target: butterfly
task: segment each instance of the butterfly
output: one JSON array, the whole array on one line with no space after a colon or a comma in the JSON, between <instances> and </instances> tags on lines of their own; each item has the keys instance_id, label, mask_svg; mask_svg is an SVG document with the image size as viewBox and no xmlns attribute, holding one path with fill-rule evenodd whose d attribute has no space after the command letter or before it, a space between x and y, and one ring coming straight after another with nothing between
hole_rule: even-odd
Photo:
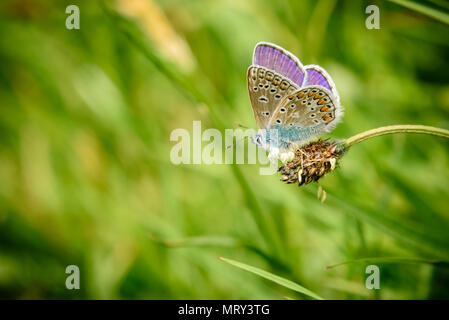
<instances>
[{"instance_id":1,"label":"butterfly","mask_svg":"<svg viewBox=\"0 0 449 320\"><path fill-rule=\"evenodd\" d=\"M333 130L343 115L339 100L339 95L331 78L325 70L317 65L302 65L298 58L286 50L274 44L266 42L260 42L255 46L252 63L247 72L247 82L250 99L256 122L259 129L252 139L253 143L269 151L269 159L280 159L284 162L291 160L294 156L294 150L312 138Z\"/></svg>"}]
</instances>

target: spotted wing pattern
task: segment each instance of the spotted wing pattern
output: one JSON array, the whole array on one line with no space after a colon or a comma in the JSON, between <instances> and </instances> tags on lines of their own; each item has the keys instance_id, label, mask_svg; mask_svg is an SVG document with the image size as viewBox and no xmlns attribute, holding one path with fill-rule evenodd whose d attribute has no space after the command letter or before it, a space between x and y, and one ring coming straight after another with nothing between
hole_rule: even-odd
<instances>
[{"instance_id":1,"label":"spotted wing pattern","mask_svg":"<svg viewBox=\"0 0 449 320\"><path fill-rule=\"evenodd\" d=\"M299 87L289 79L280 75L278 73L261 66L253 65L249 67L247 74L247 82L250 99L257 125L260 128L265 128L279 103L286 96L296 91Z\"/></svg>"},{"instance_id":2,"label":"spotted wing pattern","mask_svg":"<svg viewBox=\"0 0 449 320\"><path fill-rule=\"evenodd\" d=\"M283 98L279 105L274 112L270 120L269 126L281 126L287 128L302 128L320 126L322 132L316 132L322 134L333 129L337 123L341 115L341 110L339 105L330 91L321 86L315 85L302 88L294 92Z\"/></svg>"}]
</instances>

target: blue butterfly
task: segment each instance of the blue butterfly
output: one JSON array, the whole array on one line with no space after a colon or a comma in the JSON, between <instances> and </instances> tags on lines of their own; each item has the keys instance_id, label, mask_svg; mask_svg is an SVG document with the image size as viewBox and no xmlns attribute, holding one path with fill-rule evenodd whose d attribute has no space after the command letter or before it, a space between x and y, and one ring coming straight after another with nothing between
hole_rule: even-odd
<instances>
[{"instance_id":1,"label":"blue butterfly","mask_svg":"<svg viewBox=\"0 0 449 320\"><path fill-rule=\"evenodd\" d=\"M260 41L255 47L252 64L249 68L247 74L247 81L250 99L255 117L259 130L252 138L253 143L267 150L271 159L280 159L284 162L291 160L294 155L293 151L312 138L323 134L332 130L341 119L343 113L339 101L339 96L331 78L324 69L316 65L302 65L298 58L286 50L276 45Z\"/></svg>"}]
</instances>

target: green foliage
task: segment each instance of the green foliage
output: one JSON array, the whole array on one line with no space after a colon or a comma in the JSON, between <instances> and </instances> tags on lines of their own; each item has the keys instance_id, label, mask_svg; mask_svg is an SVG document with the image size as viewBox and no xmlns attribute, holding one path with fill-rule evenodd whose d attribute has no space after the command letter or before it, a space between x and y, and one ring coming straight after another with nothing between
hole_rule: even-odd
<instances>
[{"instance_id":1,"label":"green foliage","mask_svg":"<svg viewBox=\"0 0 449 320\"><path fill-rule=\"evenodd\" d=\"M259 41L272 41L294 53L306 64L321 64L333 77L345 108L344 120L328 137L345 138L376 127L404 123L449 128L449 50L447 8L442 1L421 1L418 6L401 6L411 1L380 2L380 30L365 29L367 1L311 1L277 0L220 1L142 0L140 8L125 1L77 1L81 14L81 30L65 29L65 8L71 1L7 0L0 3L0 266L0 298L40 298L95 299L112 298L161 299L262 299L303 298L304 287L298 293L220 262L216 256L228 256L240 267L279 282L298 283L326 299L427 299L449 297L449 204L449 144L446 139L421 135L397 135L374 138L352 147L337 170L319 181L328 196L323 204L316 196L317 184L300 187L280 183L278 175L260 176L258 165L173 165L170 161L170 133L177 128L192 130L192 120L202 120L202 128L234 128L236 122L255 127L244 78L254 46ZM365 266L374 263L381 267L380 291L365 289ZM65 288L66 265L79 265L82 289L70 291ZM324 267L349 260L359 262L328 270Z\"/></svg>"},{"instance_id":2,"label":"green foliage","mask_svg":"<svg viewBox=\"0 0 449 320\"><path fill-rule=\"evenodd\" d=\"M403 6L412 10L428 16L440 21L444 23L449 24L449 14L440 10L434 9L430 7L427 5L422 5L422 4L411 1L403 0L389 0L391 1L398 4Z\"/></svg>"},{"instance_id":3,"label":"green foliage","mask_svg":"<svg viewBox=\"0 0 449 320\"><path fill-rule=\"evenodd\" d=\"M252 266L233 260L221 257L219 259L230 264L247 271L269 280L278 284L285 287L303 294L310 297L315 298L313 299L323 300L323 298L311 291L298 284L286 279Z\"/></svg>"}]
</instances>

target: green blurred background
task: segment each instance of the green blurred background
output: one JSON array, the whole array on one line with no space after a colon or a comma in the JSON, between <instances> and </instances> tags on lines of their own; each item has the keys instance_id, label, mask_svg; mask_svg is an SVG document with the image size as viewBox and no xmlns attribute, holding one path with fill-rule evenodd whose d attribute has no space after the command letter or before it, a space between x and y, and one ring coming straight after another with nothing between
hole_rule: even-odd
<instances>
[{"instance_id":1,"label":"green blurred background","mask_svg":"<svg viewBox=\"0 0 449 320\"><path fill-rule=\"evenodd\" d=\"M319 181L328 196L323 204L317 197L318 184L300 187L281 184L279 175L260 176L259 165L173 165L170 161L170 132L178 127L192 131L192 120L201 120L203 128L235 128L236 121L255 128L244 77L257 41L272 41L297 55L304 64L321 64L333 77L345 108L344 120L328 137L343 138L386 124L420 124L449 128L449 34L446 1L420 1L426 10L413 10L388 1L158 0L79 1L5 0L0 6L0 298L134 299L308 299L303 295L218 260L217 255L230 258L292 280L328 299L422 299L449 298L449 183L449 142L442 138L419 135L398 135L375 138L353 147L341 161L341 168ZM81 290L65 289L65 267L72 264L80 266ZM365 288L365 267L371 263L380 266L380 291ZM380 7L380 30L365 29L365 8L372 3ZM65 7L71 4L80 6L81 30L67 30ZM328 269L324 267L349 260L348 264ZM370 257L374 262L356 260Z\"/></svg>"}]
</instances>

